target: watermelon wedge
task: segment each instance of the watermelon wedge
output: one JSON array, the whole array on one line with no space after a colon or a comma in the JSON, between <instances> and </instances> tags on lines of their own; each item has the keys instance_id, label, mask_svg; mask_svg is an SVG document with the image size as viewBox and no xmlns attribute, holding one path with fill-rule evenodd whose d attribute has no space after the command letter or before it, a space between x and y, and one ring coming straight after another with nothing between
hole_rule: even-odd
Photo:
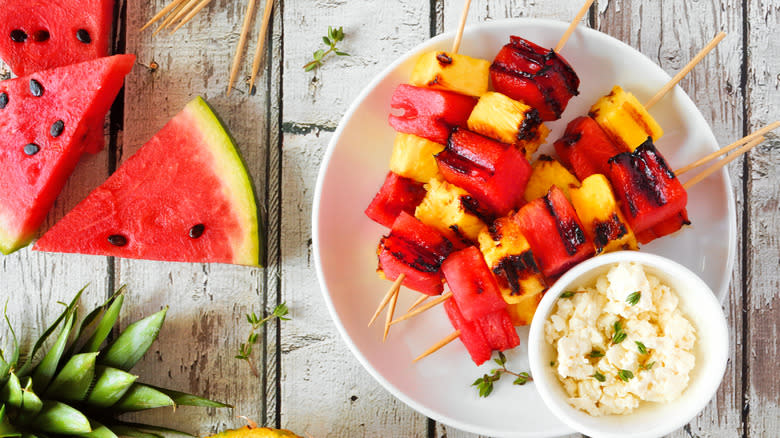
<instances>
[{"instance_id":1,"label":"watermelon wedge","mask_svg":"<svg viewBox=\"0 0 780 438\"><path fill-rule=\"evenodd\" d=\"M113 20L114 0L0 0L0 56L17 76L27 75L44 70L87 61L108 55L110 32Z\"/></svg>"},{"instance_id":2,"label":"watermelon wedge","mask_svg":"<svg viewBox=\"0 0 780 438\"><path fill-rule=\"evenodd\" d=\"M91 193L36 243L34 250L172 261L229 263L256 266L260 263L259 225L254 194L250 179L232 140L222 124L203 99L197 98L192 101L103 184Z\"/></svg>"},{"instance_id":3,"label":"watermelon wedge","mask_svg":"<svg viewBox=\"0 0 780 438\"><path fill-rule=\"evenodd\" d=\"M134 55L118 55L85 62L0 82L0 190L0 252L7 254L24 246L33 239L84 150L83 141L91 126L101 123L135 62Z\"/></svg>"}]
</instances>

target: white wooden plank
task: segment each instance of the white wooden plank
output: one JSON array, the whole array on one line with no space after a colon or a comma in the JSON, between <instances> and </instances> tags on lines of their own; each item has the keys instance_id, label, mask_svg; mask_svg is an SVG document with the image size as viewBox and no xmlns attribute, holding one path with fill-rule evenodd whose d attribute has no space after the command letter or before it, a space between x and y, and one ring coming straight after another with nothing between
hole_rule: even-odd
<instances>
[{"instance_id":1,"label":"white wooden plank","mask_svg":"<svg viewBox=\"0 0 780 438\"><path fill-rule=\"evenodd\" d=\"M392 61L429 36L429 16L428 1L377 2L362 0L343 2L307 1L287 2L284 6L284 25L282 208L282 291L294 314L294 319L282 325L282 372L281 423L298 432L318 436L425 436L428 420L393 397L365 372L340 338L326 310L317 282L311 254L311 204L318 167L332 131L346 108L368 82ZM340 48L353 56L328 59L323 67L315 72L305 73L301 67L310 60L312 52L322 46L321 38L330 26L343 26L346 37Z\"/></svg>"},{"instance_id":2,"label":"white wooden plank","mask_svg":"<svg viewBox=\"0 0 780 438\"><path fill-rule=\"evenodd\" d=\"M778 265L780 250L780 207L780 190L777 183L780 178L780 135L776 131L767 142L752 152L747 160L750 174L747 181L748 231L747 240L751 250L747 260L745 310L749 320L745 327L746 407L747 436L755 437L776 435L780 429L780 389L776 364L780 358L777 339L779 335L777 323L780 318L780 299L777 292L780 287L780 269ZM751 131L767 123L780 119L780 94L778 90L780 83L780 43L777 38L777 30L780 25L780 1L748 1L748 19L750 23L747 45L747 98L749 119L748 127Z\"/></svg>"},{"instance_id":3,"label":"white wooden plank","mask_svg":"<svg viewBox=\"0 0 780 438\"><path fill-rule=\"evenodd\" d=\"M167 321L150 355L134 370L150 383L194 393L233 404L235 410L185 408L140 414L137 418L186 430L204 436L225 428L241 425L234 415L243 415L261 421L265 420L262 347L256 348L259 354L255 360L260 369L261 379L253 376L248 365L234 358L239 346L249 336L249 326L244 316L249 310L262 311L264 274L262 269L234 266L116 260L116 283L127 284L133 298L127 302L129 312L122 320L122 325L170 305ZM127 159L195 96L201 95L211 104L229 128L239 147L258 190L258 205L264 210L265 201L267 117L274 117L269 112L264 76L260 77L257 95L251 96L241 81L229 98L225 96L230 65L246 8L243 2L213 2L173 36L164 33L152 38L151 30L140 33L136 31L168 1L154 1L130 1L127 5L127 52L137 54L139 63L147 66L156 61L159 67L156 72L139 65L130 75L126 84L124 119L125 143L117 155L120 163ZM246 62L251 63L251 53Z\"/></svg>"},{"instance_id":4,"label":"white wooden plank","mask_svg":"<svg viewBox=\"0 0 780 438\"><path fill-rule=\"evenodd\" d=\"M721 29L730 35L712 53L681 82L681 86L692 98L712 127L716 137L726 144L741 136L743 95L740 88L742 32L741 1L725 1L715 5L710 2L689 2L667 1L654 2L632 1L612 2L600 0L598 4L599 12L598 21L599 29L631 45L655 61L670 74L676 73ZM672 435L680 437L703 434L710 436L732 436L741 431L741 375L742 357L740 348L742 316L740 311L742 295L742 278L738 264L734 271L728 303L724 304L730 327L730 359L724 380L715 398L700 415L689 424ZM740 173L735 165L732 174L736 195L741 195Z\"/></svg>"}]
</instances>

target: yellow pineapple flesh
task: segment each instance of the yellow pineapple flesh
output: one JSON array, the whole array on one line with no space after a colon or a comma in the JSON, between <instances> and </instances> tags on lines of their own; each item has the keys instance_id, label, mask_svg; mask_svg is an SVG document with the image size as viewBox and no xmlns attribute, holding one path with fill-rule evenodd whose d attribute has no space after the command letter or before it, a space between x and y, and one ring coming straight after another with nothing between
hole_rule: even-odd
<instances>
[{"instance_id":1,"label":"yellow pineapple flesh","mask_svg":"<svg viewBox=\"0 0 780 438\"><path fill-rule=\"evenodd\" d=\"M593 241L598 253L620 250L634 250L638 249L636 238L618 206L609 182L605 176L600 174L594 174L582 181L581 187L571 189L570 194L572 204L585 229L586 234Z\"/></svg>"},{"instance_id":2,"label":"yellow pineapple flesh","mask_svg":"<svg viewBox=\"0 0 780 438\"><path fill-rule=\"evenodd\" d=\"M550 131L542 122L537 110L521 102L512 99L500 93L494 92L488 92L481 96L477 104L474 108L467 122L468 128L472 131L504 143L513 144L520 148L525 150L526 158L530 159L533 154L545 140Z\"/></svg>"},{"instance_id":3,"label":"yellow pineapple flesh","mask_svg":"<svg viewBox=\"0 0 780 438\"><path fill-rule=\"evenodd\" d=\"M663 134L663 130L634 95L623 90L620 86L616 85L609 94L599 99L590 109L590 115L609 136L618 147L632 152L651 136L655 143Z\"/></svg>"},{"instance_id":4,"label":"yellow pineapple flesh","mask_svg":"<svg viewBox=\"0 0 780 438\"><path fill-rule=\"evenodd\" d=\"M532 172L525 190L524 197L528 203L547 194L551 186L555 185L562 190L567 199L571 200L570 195L570 187L579 187L580 183L574 175L570 172L559 162L550 156L541 155L532 166Z\"/></svg>"},{"instance_id":5,"label":"yellow pineapple flesh","mask_svg":"<svg viewBox=\"0 0 780 438\"><path fill-rule=\"evenodd\" d=\"M243 427L239 429L227 430L207 438L302 438L290 431L285 429L275 429L264 427L258 427L253 421L251 425Z\"/></svg>"},{"instance_id":6,"label":"yellow pineapple flesh","mask_svg":"<svg viewBox=\"0 0 780 438\"><path fill-rule=\"evenodd\" d=\"M398 133L395 139L390 162L390 170L397 174L414 180L421 183L426 183L432 179L437 178L441 178L435 158L435 155L443 150L445 146L417 136L412 134Z\"/></svg>"},{"instance_id":7,"label":"yellow pineapple flesh","mask_svg":"<svg viewBox=\"0 0 780 438\"><path fill-rule=\"evenodd\" d=\"M479 232L485 225L475 212L472 203L472 198L465 190L441 180L432 179L425 186L427 192L421 203L416 208L415 215L421 222L436 229L454 242L473 242L477 240Z\"/></svg>"},{"instance_id":8,"label":"yellow pineapple flesh","mask_svg":"<svg viewBox=\"0 0 780 438\"><path fill-rule=\"evenodd\" d=\"M519 326L530 325L538 305L544 294L542 293L532 294L534 295L523 296L521 300L516 303L507 305L507 310L514 325Z\"/></svg>"},{"instance_id":9,"label":"yellow pineapple flesh","mask_svg":"<svg viewBox=\"0 0 780 438\"><path fill-rule=\"evenodd\" d=\"M418 59L411 76L410 84L421 87L428 87L452 91L462 94L478 97L487 92L488 88L490 62L460 54L450 53L442 51L426 52Z\"/></svg>"},{"instance_id":10,"label":"yellow pineapple flesh","mask_svg":"<svg viewBox=\"0 0 780 438\"><path fill-rule=\"evenodd\" d=\"M502 296L510 307L517 305L516 310L531 308L531 317L539 300L529 298L542 294L547 288L546 283L535 261L529 244L519 227L509 216L497 219L491 226L482 229L478 237L480 248L488 266L497 279ZM517 325L525 325L531 321L519 317L512 320ZM527 310L521 314L528 315ZM532 301L536 303L531 306Z\"/></svg>"}]
</instances>

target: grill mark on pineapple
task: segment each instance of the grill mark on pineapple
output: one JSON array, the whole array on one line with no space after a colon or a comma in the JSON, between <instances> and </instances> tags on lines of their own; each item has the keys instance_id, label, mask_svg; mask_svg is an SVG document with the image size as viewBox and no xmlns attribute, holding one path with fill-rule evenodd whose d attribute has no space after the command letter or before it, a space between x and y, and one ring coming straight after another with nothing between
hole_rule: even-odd
<instances>
[{"instance_id":1,"label":"grill mark on pineapple","mask_svg":"<svg viewBox=\"0 0 780 438\"><path fill-rule=\"evenodd\" d=\"M540 272L533 257L531 249L520 254L507 256L500 260L493 269L502 287L510 289L512 296L523 295L523 291L520 282Z\"/></svg>"},{"instance_id":2,"label":"grill mark on pineapple","mask_svg":"<svg viewBox=\"0 0 780 438\"><path fill-rule=\"evenodd\" d=\"M441 52L436 55L436 58L441 67L444 68L451 66L453 62L453 58L450 56L445 52Z\"/></svg>"},{"instance_id":3,"label":"grill mark on pineapple","mask_svg":"<svg viewBox=\"0 0 780 438\"><path fill-rule=\"evenodd\" d=\"M605 221L594 220L594 243L596 247L597 254L602 252L609 242L613 240L618 240L625 236L628 232L624 224L620 220L616 213L614 213Z\"/></svg>"},{"instance_id":4,"label":"grill mark on pineapple","mask_svg":"<svg viewBox=\"0 0 780 438\"><path fill-rule=\"evenodd\" d=\"M538 110L534 108L530 108L524 115L523 120L518 127L516 137L519 141L532 140L536 139L540 134L538 128L543 123Z\"/></svg>"},{"instance_id":5,"label":"grill mark on pineapple","mask_svg":"<svg viewBox=\"0 0 780 438\"><path fill-rule=\"evenodd\" d=\"M563 242L568 255L572 256L576 253L579 246L585 243L585 237L582 229L574 220L566 221L562 221L549 198L549 193L542 198L548 211L555 221L557 231L560 237Z\"/></svg>"}]
</instances>

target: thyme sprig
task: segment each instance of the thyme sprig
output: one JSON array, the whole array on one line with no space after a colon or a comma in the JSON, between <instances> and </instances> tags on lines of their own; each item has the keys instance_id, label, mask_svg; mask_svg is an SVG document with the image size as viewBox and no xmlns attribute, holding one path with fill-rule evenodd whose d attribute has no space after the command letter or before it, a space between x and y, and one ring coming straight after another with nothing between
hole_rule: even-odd
<instances>
[{"instance_id":1,"label":"thyme sprig","mask_svg":"<svg viewBox=\"0 0 780 438\"><path fill-rule=\"evenodd\" d=\"M291 319L286 316L290 313L287 305L283 302L277 306L272 312L261 319L254 311L246 315L247 322L251 325L251 331L248 337L247 342L240 345L238 353L234 358L246 361L250 367L253 374L259 378L259 373L256 366L252 360L253 345L259 343L259 329L269 321L275 318L283 321Z\"/></svg>"},{"instance_id":2,"label":"thyme sprig","mask_svg":"<svg viewBox=\"0 0 780 438\"><path fill-rule=\"evenodd\" d=\"M495 368L489 373L484 375L476 380L472 385L477 387L480 397L487 397L492 393L494 385L493 384L500 379L503 374L508 374L516 377L512 384L521 386L533 380L528 372L521 372L517 373L511 371L506 368L506 357L502 352L498 352L499 357L494 359L494 362L500 366L500 368Z\"/></svg>"},{"instance_id":3,"label":"thyme sprig","mask_svg":"<svg viewBox=\"0 0 780 438\"><path fill-rule=\"evenodd\" d=\"M627 336L623 330L621 321L617 320L613 326L614 332L612 340L612 344L618 344L625 340Z\"/></svg>"},{"instance_id":4,"label":"thyme sprig","mask_svg":"<svg viewBox=\"0 0 780 438\"><path fill-rule=\"evenodd\" d=\"M336 45L344 39L344 35L343 26L336 29L329 25L327 36L322 37L323 42L328 48L327 50L319 49L313 52L313 60L312 60L303 66L304 70L308 72L323 65L323 60L328 54L333 53L338 56L350 56L349 54L338 49Z\"/></svg>"},{"instance_id":5,"label":"thyme sprig","mask_svg":"<svg viewBox=\"0 0 780 438\"><path fill-rule=\"evenodd\" d=\"M641 296L641 291L637 291L632 293L627 296L626 301L629 305L633 306L640 302Z\"/></svg>"}]
</instances>

